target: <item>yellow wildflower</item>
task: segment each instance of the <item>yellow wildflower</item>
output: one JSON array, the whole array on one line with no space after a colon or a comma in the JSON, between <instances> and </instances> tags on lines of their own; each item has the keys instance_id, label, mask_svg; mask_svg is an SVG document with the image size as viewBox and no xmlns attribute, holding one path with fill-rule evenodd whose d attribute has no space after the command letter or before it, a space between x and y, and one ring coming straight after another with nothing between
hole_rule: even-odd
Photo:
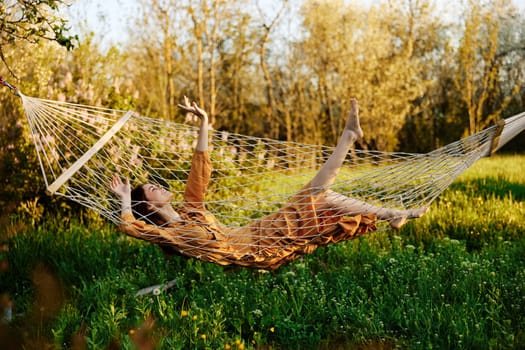
<instances>
[{"instance_id":1,"label":"yellow wildflower","mask_svg":"<svg viewBox=\"0 0 525 350\"><path fill-rule=\"evenodd\" d=\"M181 317L185 317L188 316L188 311L184 310L182 310L181 313Z\"/></svg>"}]
</instances>

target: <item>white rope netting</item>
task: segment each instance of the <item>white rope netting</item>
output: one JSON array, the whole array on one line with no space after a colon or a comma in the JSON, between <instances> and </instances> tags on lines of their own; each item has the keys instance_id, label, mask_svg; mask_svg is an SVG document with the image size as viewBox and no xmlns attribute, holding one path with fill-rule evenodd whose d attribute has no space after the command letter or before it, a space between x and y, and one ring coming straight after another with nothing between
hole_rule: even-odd
<instances>
[{"instance_id":1,"label":"white rope netting","mask_svg":"<svg viewBox=\"0 0 525 350\"><path fill-rule=\"evenodd\" d=\"M182 200L196 142L197 128L183 124L144 117L132 112L100 108L29 97L21 95L48 193L60 195L96 211L116 224L121 222L119 201L111 192L108 185L115 171L131 179L132 184L156 183L169 188L175 195L173 199L175 207ZM279 141L210 130L210 155L213 166L212 179L206 195L206 208L228 227L239 227L275 212L293 196L304 184L308 183L334 149L330 147ZM426 207L475 161L496 151L525 128L525 113L521 113L476 134L426 154L392 153L357 150L350 152L331 190L373 205L389 208L408 209Z\"/></svg>"}]
</instances>

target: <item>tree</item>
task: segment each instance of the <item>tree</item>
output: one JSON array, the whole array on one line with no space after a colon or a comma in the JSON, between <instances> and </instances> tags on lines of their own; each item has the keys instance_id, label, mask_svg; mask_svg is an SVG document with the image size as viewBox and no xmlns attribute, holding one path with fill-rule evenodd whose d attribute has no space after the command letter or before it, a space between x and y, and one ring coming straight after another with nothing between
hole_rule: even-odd
<instances>
[{"instance_id":1,"label":"tree","mask_svg":"<svg viewBox=\"0 0 525 350\"><path fill-rule=\"evenodd\" d=\"M172 119L176 111L176 104L181 94L181 86L180 81L184 81L185 73L189 68L189 57L185 56L185 51L178 41L180 37L179 33L184 33L186 22L184 17L180 14L182 7L177 0L140 0L140 14L135 20L134 26L130 30L130 39L128 45L124 50L127 56L126 63L120 68L121 74L132 80L140 98L137 102L137 106L142 112L151 116L159 116L165 119ZM132 30L139 27L141 30Z\"/></svg>"},{"instance_id":2,"label":"tree","mask_svg":"<svg viewBox=\"0 0 525 350\"><path fill-rule=\"evenodd\" d=\"M513 5L502 0L503 3L499 12L499 26L498 53L496 59L500 60L501 64L499 84L500 100L505 100L507 97L510 101L506 112L510 115L523 111L525 108L525 18L524 14L519 12Z\"/></svg>"},{"instance_id":3,"label":"tree","mask_svg":"<svg viewBox=\"0 0 525 350\"><path fill-rule=\"evenodd\" d=\"M71 36L67 34L67 20L58 14L59 8L67 3L63 0L46 0L18 1L0 0L0 58L6 67L13 73L6 59L5 52L6 46L16 44L21 41L25 41L31 43L36 43L43 39L56 42L69 50L74 47L77 36Z\"/></svg>"},{"instance_id":4,"label":"tree","mask_svg":"<svg viewBox=\"0 0 525 350\"><path fill-rule=\"evenodd\" d=\"M501 116L503 111L511 101L512 97L519 92L519 86L512 87L506 97L500 98L502 63L512 50L501 51L499 47L500 41L500 27L502 20L512 9L506 1L490 1L484 5L473 0L469 0L466 7L465 14L464 30L457 53L458 69L455 81L458 94L467 112L468 120L467 134L472 134L485 128Z\"/></svg>"},{"instance_id":5,"label":"tree","mask_svg":"<svg viewBox=\"0 0 525 350\"><path fill-rule=\"evenodd\" d=\"M228 26L222 29L223 34L217 48L218 60L218 71L219 97L217 101L219 110L216 128L223 128L236 133L243 133L260 134L261 123L257 122L257 116L253 109L254 99L258 97L259 85L257 78L253 73L253 69L258 31L255 27L252 14L241 4L233 8L230 16L231 22Z\"/></svg>"},{"instance_id":6,"label":"tree","mask_svg":"<svg viewBox=\"0 0 525 350\"><path fill-rule=\"evenodd\" d=\"M400 150L424 153L437 148L451 141L456 140L461 135L450 131L456 131L458 127L450 127L450 101L455 98L449 95L454 91L451 81L451 70L455 66L454 53L450 44L453 26L444 22L430 1L407 0L404 7L407 34L413 44L413 57L417 58L419 66L419 76L424 90L422 94L410 102L410 111L399 137Z\"/></svg>"},{"instance_id":7,"label":"tree","mask_svg":"<svg viewBox=\"0 0 525 350\"><path fill-rule=\"evenodd\" d=\"M246 5L248 1L215 1L205 0L197 1L154 0L149 2L144 0L141 7L142 13L137 23L141 30L132 32L132 39L126 50L128 58L121 70L131 77L139 92L138 111L151 116L159 116L163 118L179 118L177 104L185 94L207 109L211 124L216 128L225 128L231 131L247 131L247 105L257 97L257 91L253 92L253 57L255 37L254 20Z\"/></svg>"},{"instance_id":8,"label":"tree","mask_svg":"<svg viewBox=\"0 0 525 350\"><path fill-rule=\"evenodd\" d=\"M225 116L231 113L231 101L234 97L237 109L245 107L238 104L241 98L237 95L232 96L228 92L240 93L240 77L231 75L230 69L234 69L237 73L245 69L244 64L252 64L247 61L248 50L247 46L254 45L246 40L246 38L253 39L253 30L250 26L251 17L247 8L248 0L234 1L222 0L218 1L200 0L199 2L189 1L186 10L191 20L191 27L189 31L192 35L188 41L186 48L191 65L190 75L192 83L196 82L197 94L200 104L209 110L210 124L217 128L227 125L237 128L239 126L226 120ZM244 74L244 78L251 79ZM230 87L235 83L237 87Z\"/></svg>"},{"instance_id":9,"label":"tree","mask_svg":"<svg viewBox=\"0 0 525 350\"><path fill-rule=\"evenodd\" d=\"M192 30L193 34L193 38L196 44L196 53L194 56L197 61L197 83L199 102L201 106L207 105L205 95L205 86L208 90L209 102L208 107L210 120L210 124L214 124L216 120L217 80L217 56L218 36L219 26L224 14L223 9L225 5L225 0L216 1L200 0L197 7L192 1L188 5L187 10L191 18L193 26ZM207 84L205 84L205 64L208 69Z\"/></svg>"},{"instance_id":10,"label":"tree","mask_svg":"<svg viewBox=\"0 0 525 350\"><path fill-rule=\"evenodd\" d=\"M287 0L284 0L279 10L271 20L266 21L264 13L257 2L260 16L265 22L262 26L263 31L260 39L259 50L258 50L260 66L263 74L265 84L266 100L265 114L267 122L270 124L270 137L277 138L279 137L279 122L275 120L278 116L278 115L275 105L276 103L273 91L274 87L274 82L270 74L267 62L267 47L270 36L280 18L287 7Z\"/></svg>"},{"instance_id":11,"label":"tree","mask_svg":"<svg viewBox=\"0 0 525 350\"><path fill-rule=\"evenodd\" d=\"M319 105L319 115L316 119L321 123L326 142L332 144L341 132L349 106L347 102L350 97L358 97L363 117L363 128L369 132L365 135L365 146L376 149L391 151L398 146L398 134L411 110L411 103L424 94L428 80L422 74L421 58L416 55L416 43L420 38L407 21L407 15L403 6L382 4L366 9L353 5L347 5L343 0L333 0L324 2L312 1L308 2L303 6L304 26L308 34L301 44L301 53L310 60L303 62L304 69L308 70ZM420 12L429 11L419 5ZM419 19L412 15L412 20Z\"/></svg>"}]
</instances>

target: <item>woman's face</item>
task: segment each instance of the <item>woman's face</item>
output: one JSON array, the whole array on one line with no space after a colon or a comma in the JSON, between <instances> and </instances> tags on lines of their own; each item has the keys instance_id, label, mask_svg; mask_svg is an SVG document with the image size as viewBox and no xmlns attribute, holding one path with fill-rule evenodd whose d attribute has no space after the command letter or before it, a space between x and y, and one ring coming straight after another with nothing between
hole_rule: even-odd
<instances>
[{"instance_id":1,"label":"woman's face","mask_svg":"<svg viewBox=\"0 0 525 350\"><path fill-rule=\"evenodd\" d=\"M144 184L143 187L145 197L149 203L154 205L158 207L161 207L166 204L170 203L173 196L173 193L156 184Z\"/></svg>"}]
</instances>

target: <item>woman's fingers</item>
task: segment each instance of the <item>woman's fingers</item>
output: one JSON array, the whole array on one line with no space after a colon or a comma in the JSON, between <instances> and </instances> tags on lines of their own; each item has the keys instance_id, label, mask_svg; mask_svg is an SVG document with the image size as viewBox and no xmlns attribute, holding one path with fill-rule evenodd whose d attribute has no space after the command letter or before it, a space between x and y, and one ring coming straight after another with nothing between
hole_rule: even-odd
<instances>
[{"instance_id":1,"label":"woman's fingers","mask_svg":"<svg viewBox=\"0 0 525 350\"><path fill-rule=\"evenodd\" d=\"M196 102L194 101L190 104L189 100L185 96L185 105L181 104L178 104L178 107L186 111L194 114L199 117L202 117L207 116L206 112L198 106Z\"/></svg>"},{"instance_id":2,"label":"woman's fingers","mask_svg":"<svg viewBox=\"0 0 525 350\"><path fill-rule=\"evenodd\" d=\"M120 177L118 174L114 174L112 181L112 185L113 187L117 187L121 182Z\"/></svg>"},{"instance_id":3,"label":"woman's fingers","mask_svg":"<svg viewBox=\"0 0 525 350\"><path fill-rule=\"evenodd\" d=\"M129 192L130 186L129 178L126 177L125 183L123 183L120 176L116 173L115 173L110 183L110 188L116 193L125 192Z\"/></svg>"}]
</instances>

